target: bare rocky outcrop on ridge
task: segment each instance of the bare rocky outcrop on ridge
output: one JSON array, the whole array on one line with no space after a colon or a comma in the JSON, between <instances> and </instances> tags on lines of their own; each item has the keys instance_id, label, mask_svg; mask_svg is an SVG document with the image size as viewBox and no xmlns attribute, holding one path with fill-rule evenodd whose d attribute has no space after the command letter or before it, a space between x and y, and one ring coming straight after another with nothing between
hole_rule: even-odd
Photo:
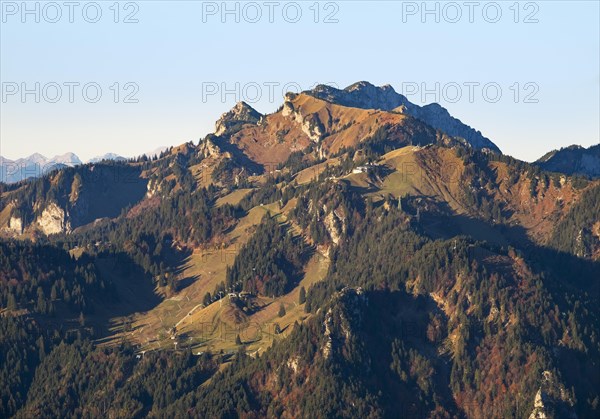
<instances>
[{"instance_id":1,"label":"bare rocky outcrop on ridge","mask_svg":"<svg viewBox=\"0 0 600 419\"><path fill-rule=\"evenodd\" d=\"M237 103L231 110L223 114L216 123L215 128L215 135L219 136L224 134L228 131L235 127L239 127L244 124L256 124L261 119L262 115L249 105L243 101Z\"/></svg>"}]
</instances>

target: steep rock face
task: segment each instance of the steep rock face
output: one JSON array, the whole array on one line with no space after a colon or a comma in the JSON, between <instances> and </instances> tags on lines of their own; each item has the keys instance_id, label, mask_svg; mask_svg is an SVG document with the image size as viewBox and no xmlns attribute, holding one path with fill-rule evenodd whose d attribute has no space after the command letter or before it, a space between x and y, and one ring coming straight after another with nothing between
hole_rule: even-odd
<instances>
[{"instance_id":1,"label":"steep rock face","mask_svg":"<svg viewBox=\"0 0 600 419\"><path fill-rule=\"evenodd\" d=\"M286 117L290 117L294 122L301 125L302 132L308 136L312 142L319 142L325 134L325 129L319 117L318 113L313 113L303 114L300 107L295 108L292 101L297 96L292 94L287 94L282 111L282 115Z\"/></svg>"},{"instance_id":2,"label":"steep rock face","mask_svg":"<svg viewBox=\"0 0 600 419\"><path fill-rule=\"evenodd\" d=\"M437 103L430 104L422 107L412 103L404 96L398 93L389 85L378 87L362 80L342 90L327 86L319 85L314 89L305 93L327 101L345 106L366 109L378 109L406 114L419 119L431 126L452 136L464 138L472 147L479 149L489 149L500 153L500 149L495 144L479 132L450 115L448 111Z\"/></svg>"},{"instance_id":3,"label":"steep rock face","mask_svg":"<svg viewBox=\"0 0 600 419\"><path fill-rule=\"evenodd\" d=\"M147 187L146 198L151 198L157 194L160 193L162 184L158 181L154 179L152 179L148 182Z\"/></svg>"},{"instance_id":4,"label":"steep rock face","mask_svg":"<svg viewBox=\"0 0 600 419\"><path fill-rule=\"evenodd\" d=\"M218 136L222 135L234 127L243 125L244 124L257 124L262 116L260 113L243 101L237 103L231 110L223 114L216 123L215 128L215 134Z\"/></svg>"},{"instance_id":5,"label":"steep rock face","mask_svg":"<svg viewBox=\"0 0 600 419\"><path fill-rule=\"evenodd\" d=\"M135 164L110 164L87 164L73 169L67 169L46 175L41 179L22 185L19 189L19 195L12 198L2 210L2 230L12 235L38 231L44 234L69 233L77 228L103 218L113 218L118 216L123 209L142 200L147 191L148 178L142 172L140 166ZM19 210L14 213L13 208Z\"/></svg>"},{"instance_id":6,"label":"steep rock face","mask_svg":"<svg viewBox=\"0 0 600 419\"><path fill-rule=\"evenodd\" d=\"M288 92L285 96L285 100L282 109L282 114L285 118L291 115L295 118L297 122L301 123L301 116L294 106L293 102L298 96L297 94Z\"/></svg>"},{"instance_id":7,"label":"steep rock face","mask_svg":"<svg viewBox=\"0 0 600 419\"><path fill-rule=\"evenodd\" d=\"M325 342L322 351L324 358L330 358L334 352L352 338L354 331L360 328L362 320L363 307L368 304L368 300L361 287L355 288L346 287L339 292L334 298L334 302L327 312L323 324Z\"/></svg>"},{"instance_id":8,"label":"steep rock face","mask_svg":"<svg viewBox=\"0 0 600 419\"><path fill-rule=\"evenodd\" d=\"M539 419L562 418L576 419L578 417L573 410L574 403L563 385L555 379L554 375L549 371L544 371L542 375L542 382L540 388L536 394L534 402L534 408L528 419Z\"/></svg>"},{"instance_id":9,"label":"steep rock face","mask_svg":"<svg viewBox=\"0 0 600 419\"><path fill-rule=\"evenodd\" d=\"M329 234L334 245L338 245L341 241L342 235L346 233L347 226L346 225L346 218L341 209L334 210L327 213L327 208L328 207L324 206L324 211L327 215L323 218L323 222L326 229Z\"/></svg>"},{"instance_id":10,"label":"steep rock face","mask_svg":"<svg viewBox=\"0 0 600 419\"><path fill-rule=\"evenodd\" d=\"M328 243L320 248L322 253L328 257L333 248L341 243L347 232L348 228L348 218L347 211L344 207L335 201L336 198L331 195L326 197L321 200L306 199L306 209L307 213L323 226L326 233L330 240L324 240ZM315 240L316 236L311 238Z\"/></svg>"},{"instance_id":11,"label":"steep rock face","mask_svg":"<svg viewBox=\"0 0 600 419\"><path fill-rule=\"evenodd\" d=\"M542 395L541 388L536 394L534 402L534 408L532 412L529 417L529 419L545 419L548 417L546 414L544 407L544 403Z\"/></svg>"},{"instance_id":12,"label":"steep rock face","mask_svg":"<svg viewBox=\"0 0 600 419\"><path fill-rule=\"evenodd\" d=\"M600 177L600 144L586 148L575 145L549 152L534 163L545 170L563 173L570 175L583 175L595 178Z\"/></svg>"},{"instance_id":13,"label":"steep rock face","mask_svg":"<svg viewBox=\"0 0 600 419\"><path fill-rule=\"evenodd\" d=\"M38 227L46 235L66 232L70 231L70 223L66 219L66 212L55 203L50 203L43 211L36 221Z\"/></svg>"},{"instance_id":14,"label":"steep rock face","mask_svg":"<svg viewBox=\"0 0 600 419\"><path fill-rule=\"evenodd\" d=\"M214 144L214 143L211 139L207 138L205 140L201 141L198 147L198 153L204 158L219 157L222 152L218 146Z\"/></svg>"},{"instance_id":15,"label":"steep rock face","mask_svg":"<svg viewBox=\"0 0 600 419\"><path fill-rule=\"evenodd\" d=\"M314 142L319 142L322 137L325 133L323 126L317 114L311 114L303 119L302 128L303 132Z\"/></svg>"},{"instance_id":16,"label":"steep rock face","mask_svg":"<svg viewBox=\"0 0 600 419\"><path fill-rule=\"evenodd\" d=\"M8 231L15 233L19 235L22 234L23 230L23 223L21 218L15 217L11 217L8 224Z\"/></svg>"}]
</instances>

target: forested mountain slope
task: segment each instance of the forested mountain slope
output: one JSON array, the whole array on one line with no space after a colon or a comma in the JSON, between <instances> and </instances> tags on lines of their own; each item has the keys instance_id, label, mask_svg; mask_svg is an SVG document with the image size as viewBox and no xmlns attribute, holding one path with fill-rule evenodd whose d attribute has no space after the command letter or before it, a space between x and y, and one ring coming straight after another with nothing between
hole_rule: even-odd
<instances>
[{"instance_id":1,"label":"forested mountain slope","mask_svg":"<svg viewBox=\"0 0 600 419\"><path fill-rule=\"evenodd\" d=\"M2 388L0 417L46 417L299 417L512 417L596 417L599 413L600 181L543 170L500 153L394 106L397 95L359 83L355 89L288 94L280 110L264 116L242 102L218 119L215 132L199 141L169 148L154 159L91 163L56 171L36 180L0 186L0 344Z\"/></svg>"}]
</instances>

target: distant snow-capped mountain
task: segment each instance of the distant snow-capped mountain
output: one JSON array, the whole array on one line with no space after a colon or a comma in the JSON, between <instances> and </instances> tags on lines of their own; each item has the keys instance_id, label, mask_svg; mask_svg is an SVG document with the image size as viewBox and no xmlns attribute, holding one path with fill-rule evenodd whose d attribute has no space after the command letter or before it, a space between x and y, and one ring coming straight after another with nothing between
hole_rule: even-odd
<instances>
[{"instance_id":1,"label":"distant snow-capped mountain","mask_svg":"<svg viewBox=\"0 0 600 419\"><path fill-rule=\"evenodd\" d=\"M50 171L64 167L72 167L82 163L78 156L73 153L69 152L64 154L55 156L51 158L47 158L39 153L35 153L27 157L15 160L11 160L0 156L0 182L13 183L25 179L37 177Z\"/></svg>"},{"instance_id":2,"label":"distant snow-capped mountain","mask_svg":"<svg viewBox=\"0 0 600 419\"><path fill-rule=\"evenodd\" d=\"M99 156L94 157L88 160L87 163L95 163L100 162L106 160L120 161L124 161L128 159L127 158L122 156L115 153L106 153L106 154Z\"/></svg>"},{"instance_id":3,"label":"distant snow-capped mountain","mask_svg":"<svg viewBox=\"0 0 600 419\"><path fill-rule=\"evenodd\" d=\"M75 153L68 152L66 153L49 158L39 153L30 154L30 156L13 160L0 156L0 182L9 183L14 183L26 179L38 177L53 170L65 167L73 167L84 163ZM110 152L105 154L88 159L85 163L96 163L107 160L118 161L125 161L129 158ZM145 155L150 158L158 156L164 151L168 149L165 145L139 155Z\"/></svg>"}]
</instances>

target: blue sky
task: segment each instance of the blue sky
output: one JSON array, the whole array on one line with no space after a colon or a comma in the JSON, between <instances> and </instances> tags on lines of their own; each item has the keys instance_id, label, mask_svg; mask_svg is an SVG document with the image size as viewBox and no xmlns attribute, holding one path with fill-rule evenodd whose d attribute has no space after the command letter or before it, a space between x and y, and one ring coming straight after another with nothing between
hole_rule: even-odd
<instances>
[{"instance_id":1,"label":"blue sky","mask_svg":"<svg viewBox=\"0 0 600 419\"><path fill-rule=\"evenodd\" d=\"M50 156L72 151L84 159L109 152L130 156L162 146L197 140L213 130L215 120L239 100L246 100L261 112L273 112L281 103L283 90L309 89L316 83L330 83L342 88L361 79L378 85L390 84L418 105L438 101L453 114L494 141L506 153L531 162L551 149L576 143L589 146L600 140L600 13L598 1L476 2L471 9L463 2L376 2L357 1L319 2L228 2L229 15L223 13L223 2L157 1L118 2L78 2L71 11L62 2L27 2L30 14L23 14L22 2L2 2L0 73L2 84L0 124L0 154L12 159L38 152ZM23 87L34 92L22 96Z\"/></svg>"}]
</instances>

